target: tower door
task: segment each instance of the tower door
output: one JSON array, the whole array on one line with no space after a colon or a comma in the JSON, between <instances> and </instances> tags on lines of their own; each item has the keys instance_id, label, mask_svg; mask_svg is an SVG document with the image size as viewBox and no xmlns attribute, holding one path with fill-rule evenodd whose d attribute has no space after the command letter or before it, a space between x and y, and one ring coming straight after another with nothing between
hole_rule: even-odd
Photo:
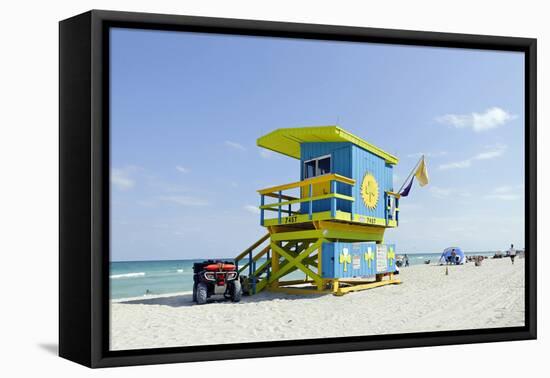
<instances>
[{"instance_id":1,"label":"tower door","mask_svg":"<svg viewBox=\"0 0 550 378\"><path fill-rule=\"evenodd\" d=\"M331 155L326 155L320 157L304 161L304 180L309 178L316 177L331 173L332 169L331 165ZM312 185L312 197L319 196L330 193L330 182L319 183ZM308 185L301 188L301 198L308 198L310 195L309 191L310 189ZM325 206L322 204L326 201L318 201L312 205L314 207L313 211L322 211Z\"/></svg>"}]
</instances>

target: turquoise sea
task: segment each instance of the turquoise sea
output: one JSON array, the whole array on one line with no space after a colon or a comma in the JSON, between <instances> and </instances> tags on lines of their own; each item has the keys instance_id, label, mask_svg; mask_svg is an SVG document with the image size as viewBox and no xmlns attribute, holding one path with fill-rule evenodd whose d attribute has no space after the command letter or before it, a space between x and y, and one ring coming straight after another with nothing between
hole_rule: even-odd
<instances>
[{"instance_id":1,"label":"turquoise sea","mask_svg":"<svg viewBox=\"0 0 550 378\"><path fill-rule=\"evenodd\" d=\"M147 293L152 294L163 294L187 291L191 291L193 283L193 274L192 267L194 262L199 262L203 260L164 260L162 261L131 261L111 262L110 267L110 279L111 299L117 299L143 296ZM441 255L440 253L421 253L417 254L408 254L410 265L423 264L427 259L436 264ZM481 255L492 256L494 252L467 252L466 255ZM295 272L291 276L295 279L303 278L303 273L299 272Z\"/></svg>"}]
</instances>

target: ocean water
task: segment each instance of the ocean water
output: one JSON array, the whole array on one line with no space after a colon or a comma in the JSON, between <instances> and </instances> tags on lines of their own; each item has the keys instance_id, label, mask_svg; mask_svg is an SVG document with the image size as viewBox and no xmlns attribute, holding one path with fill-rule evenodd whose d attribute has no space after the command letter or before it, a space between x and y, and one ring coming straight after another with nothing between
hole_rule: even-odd
<instances>
[{"instance_id":1,"label":"ocean water","mask_svg":"<svg viewBox=\"0 0 550 378\"><path fill-rule=\"evenodd\" d=\"M110 283L111 299L129 298L142 296L148 294L163 294L186 291L191 291L193 284L193 273L192 268L194 262L199 262L204 260L165 260L161 261L135 261L111 262L110 267ZM422 264L429 259L432 264L437 263L441 254L439 253L418 253L408 255L410 265ZM304 274L300 272L295 272L288 276L289 279L297 279L304 278ZM467 252L466 255L479 255L492 256L494 252ZM263 262L261 258L257 264L259 265Z\"/></svg>"},{"instance_id":2,"label":"ocean water","mask_svg":"<svg viewBox=\"0 0 550 378\"><path fill-rule=\"evenodd\" d=\"M137 297L147 294L163 294L187 291L192 291L193 283L193 263L205 261L201 259L199 260L173 260L151 261L133 261L111 262L110 267L110 283L111 299L115 299ZM261 265L266 259L258 259L257 266ZM301 278L304 274L299 274L294 278ZM226 260L233 260L229 258Z\"/></svg>"},{"instance_id":3,"label":"ocean water","mask_svg":"<svg viewBox=\"0 0 550 378\"><path fill-rule=\"evenodd\" d=\"M441 256L441 253L418 253L412 254L407 254L409 260L409 264L412 265L424 264L425 262L429 260L431 264L437 264ZM494 254L494 252L465 252L465 256L470 256L479 255L488 257L492 257ZM403 256L403 254L398 254L399 256Z\"/></svg>"},{"instance_id":4,"label":"ocean water","mask_svg":"<svg viewBox=\"0 0 550 378\"><path fill-rule=\"evenodd\" d=\"M166 294L164 293L187 291L192 290L192 280L193 274L192 267L194 262L199 260L172 260L170 261L135 261L111 262L110 267L110 287L112 299L135 297L144 295L148 290L152 294Z\"/></svg>"}]
</instances>

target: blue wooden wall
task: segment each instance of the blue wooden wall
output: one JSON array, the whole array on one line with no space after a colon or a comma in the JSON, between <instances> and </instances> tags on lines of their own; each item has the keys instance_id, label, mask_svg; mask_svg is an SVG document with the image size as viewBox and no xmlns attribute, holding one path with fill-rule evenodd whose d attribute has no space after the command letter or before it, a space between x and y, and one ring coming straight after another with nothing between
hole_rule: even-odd
<instances>
[{"instance_id":1,"label":"blue wooden wall","mask_svg":"<svg viewBox=\"0 0 550 378\"><path fill-rule=\"evenodd\" d=\"M385 160L357 146L352 145L352 178L356 180L356 184L353 188L353 197L355 198L354 207L354 213L360 215L370 216L385 219L385 191L393 191L393 166L385 162ZM378 183L379 189L379 197L377 205L374 209L367 208L361 196L361 185L364 177L367 172L372 174Z\"/></svg>"},{"instance_id":2,"label":"blue wooden wall","mask_svg":"<svg viewBox=\"0 0 550 378\"><path fill-rule=\"evenodd\" d=\"M347 177L355 179L356 183L353 188L343 183L338 183L337 188L338 193L355 197L355 202L337 200L337 210L351 212L353 205L353 212L358 215L369 216L385 219L385 191L393 191L393 166L385 162L385 160L349 142L318 142L314 143L301 143L300 180L304 180L304 162L311 159L331 154L331 172ZM365 206L361 194L361 185L366 172L373 174L379 184L379 198L376 208L370 209ZM313 212L330 211L330 200L323 200L313 203ZM300 211L306 214L309 210L309 203L302 203Z\"/></svg>"},{"instance_id":3,"label":"blue wooden wall","mask_svg":"<svg viewBox=\"0 0 550 378\"><path fill-rule=\"evenodd\" d=\"M327 155L331 155L331 172L347 177L351 177L352 172L351 155L351 150L352 144L348 142L317 142L313 143L301 143L300 180L305 179L304 162L311 159ZM330 200L322 200L313 203L313 212L330 211ZM353 194L350 186L342 183L337 183L337 193L344 194L350 196ZM351 212L351 202L337 199L337 210ZM309 210L309 203L301 203L301 212L306 214Z\"/></svg>"},{"instance_id":4,"label":"blue wooden wall","mask_svg":"<svg viewBox=\"0 0 550 378\"><path fill-rule=\"evenodd\" d=\"M339 242L324 242L322 245L322 278L339 278L368 277L373 276L378 273L395 272L395 258L387 261L387 269L378 271L377 266L376 253L377 247L376 243L364 242L353 243ZM340 256L346 249L351 258L351 263L340 263ZM365 253L368 253L369 247L374 258L369 262L365 257ZM385 244L389 251L391 248L395 254L395 244ZM354 264L354 259L358 264Z\"/></svg>"}]
</instances>

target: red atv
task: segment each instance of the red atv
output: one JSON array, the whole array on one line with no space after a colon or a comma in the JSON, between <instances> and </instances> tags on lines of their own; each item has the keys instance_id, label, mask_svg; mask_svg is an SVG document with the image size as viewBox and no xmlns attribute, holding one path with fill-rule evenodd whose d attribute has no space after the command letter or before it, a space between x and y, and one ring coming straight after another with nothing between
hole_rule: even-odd
<instances>
[{"instance_id":1,"label":"red atv","mask_svg":"<svg viewBox=\"0 0 550 378\"><path fill-rule=\"evenodd\" d=\"M193 301L199 304L205 304L208 298L214 295L223 295L225 299L230 299L234 302L239 302L242 295L242 290L237 269L234 263L229 261L213 260L208 260L200 263L194 263L193 268L194 274L193 297Z\"/></svg>"}]
</instances>

